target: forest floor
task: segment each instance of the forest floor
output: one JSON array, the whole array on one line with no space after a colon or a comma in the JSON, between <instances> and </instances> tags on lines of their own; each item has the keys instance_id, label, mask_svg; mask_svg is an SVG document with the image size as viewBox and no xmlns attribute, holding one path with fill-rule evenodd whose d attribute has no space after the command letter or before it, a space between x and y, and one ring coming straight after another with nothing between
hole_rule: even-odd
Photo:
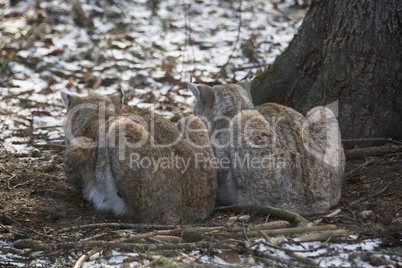
<instances>
[{"instance_id":1,"label":"forest floor","mask_svg":"<svg viewBox=\"0 0 402 268\"><path fill-rule=\"evenodd\" d=\"M0 0L0 69L0 266L72 267L86 251L94 255L82 265L88 267L105 266L118 267L162 265L209 265L298 267L313 266L402 267L401 231L402 221L402 154L394 153L379 157L370 156L347 160L341 202L330 211L341 210L330 217L319 216L307 220L323 219L320 225L325 229L322 238L305 238L306 230L301 233L264 236L254 231L257 225L267 233L265 222L273 220L268 214L264 215L216 211L208 221L192 226L164 226L136 224L127 219L117 218L110 214L95 211L92 205L83 199L82 193L68 184L63 173L63 134L62 127L65 111L60 98L60 90L67 90L80 94L95 90L100 93L111 93L121 86L125 91L126 103L146 109L152 109L168 118L178 113L191 112L193 97L185 88L185 81L210 84L236 82L247 75L252 78L269 66L291 40L301 23L306 10L289 0L274 8L271 2L264 0L236 1L186 0L144 1L87 0L78 5L60 0L35 1L21 0L13 8L4 0ZM139 233L143 234L143 239L124 243L121 239L131 239ZM187 237L185 229L197 235Z\"/></svg>"},{"instance_id":2,"label":"forest floor","mask_svg":"<svg viewBox=\"0 0 402 268\"><path fill-rule=\"evenodd\" d=\"M0 265L28 265L39 266L50 263L67 266L72 266L83 252L95 248L95 244L81 246L86 242L101 241L105 242L123 238L132 232L151 234L156 240L136 241L142 244L166 244L179 242L160 242L153 230L165 229L160 226L135 225L127 219L116 218L112 214L98 212L83 197L81 192L68 184L64 175L62 163L62 149L36 151L30 155L1 153L0 176L0 241L5 246L0 251L5 256L0 261ZM341 209L340 213L331 217L324 218L324 226L335 225L338 230L346 230L342 237L334 238L322 249L322 241L304 245L310 259L318 261L314 264L306 262L313 266L318 263L322 266L335 265L335 266L396 267L401 264L401 251L402 157L401 153L392 155L348 161L340 203L332 210ZM254 251L249 252L240 246L238 250L203 249L196 246L181 249L163 250L126 250L115 244L113 253L108 252L106 244L101 253L88 265L103 264L116 265L123 264L127 265L164 264L192 265L206 263L213 264L266 265L254 248L261 240L261 235L255 235L251 230L265 222L268 215L261 215L215 212L208 221L190 227L208 228L209 235L219 226L225 228L221 232L230 237L236 235L236 229L244 228L243 233L229 244L244 242L248 242ZM269 241L278 246L294 250L301 249L290 244L298 243L297 235L289 235ZM35 249L36 244L64 244L68 242L76 243L74 248L42 249ZM199 237L190 239L178 236L181 242L210 242L211 237L204 233ZM295 259L297 263L291 263L292 257L286 256L284 263L277 262L278 267L290 265L303 266L305 260ZM184 228L182 226L166 226L167 230ZM320 215L307 220L313 221L325 215ZM30 249L34 252L25 252L17 248ZM214 241L220 237L216 232ZM340 245L336 251L331 247ZM355 243L355 248L347 248ZM77 229L62 230L73 227ZM94 224L91 228L85 226ZM329 255L332 261L327 260Z\"/></svg>"}]
</instances>

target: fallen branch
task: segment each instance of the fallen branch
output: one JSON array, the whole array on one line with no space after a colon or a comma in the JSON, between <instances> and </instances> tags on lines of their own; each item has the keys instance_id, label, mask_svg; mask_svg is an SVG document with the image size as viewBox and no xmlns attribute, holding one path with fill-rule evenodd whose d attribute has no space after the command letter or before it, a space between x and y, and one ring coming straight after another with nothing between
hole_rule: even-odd
<instances>
[{"instance_id":1,"label":"fallen branch","mask_svg":"<svg viewBox=\"0 0 402 268\"><path fill-rule=\"evenodd\" d=\"M80 242L84 242L93 240L97 240L99 241L103 238L105 239L102 241L108 240L112 240L107 238L110 237L117 232L112 232L108 231L110 232L101 233L94 236L84 238L79 240Z\"/></svg>"},{"instance_id":2,"label":"fallen branch","mask_svg":"<svg viewBox=\"0 0 402 268\"><path fill-rule=\"evenodd\" d=\"M391 142L393 143L402 145L402 141L398 141L390 138L365 138L361 139L342 139L342 142L358 142L375 141L384 141Z\"/></svg>"},{"instance_id":3,"label":"fallen branch","mask_svg":"<svg viewBox=\"0 0 402 268\"><path fill-rule=\"evenodd\" d=\"M270 64L259 64L255 65L247 66L237 67L233 68L234 73L236 71L240 71L249 69L260 68L266 68L270 66Z\"/></svg>"},{"instance_id":4,"label":"fallen branch","mask_svg":"<svg viewBox=\"0 0 402 268\"><path fill-rule=\"evenodd\" d=\"M40 233L27 227L23 225L17 221L11 218L4 213L2 213L2 216L8 220L14 223L28 231L38 235L46 238L55 240L60 242L64 242L64 241L55 237Z\"/></svg>"},{"instance_id":5,"label":"fallen branch","mask_svg":"<svg viewBox=\"0 0 402 268\"><path fill-rule=\"evenodd\" d=\"M258 215L262 215L266 216L268 214L276 218L288 221L294 226L302 227L307 226L310 222L298 214L288 211L272 207L260 206L228 206L224 207L217 208L217 211L222 212L232 212L241 213L243 210L245 214L250 214L254 213Z\"/></svg>"},{"instance_id":6,"label":"fallen branch","mask_svg":"<svg viewBox=\"0 0 402 268\"><path fill-rule=\"evenodd\" d=\"M7 186L8 190L12 190L13 188L12 186L11 188L10 181L18 175L15 174L11 176L12 177L7 178Z\"/></svg>"},{"instance_id":7,"label":"fallen branch","mask_svg":"<svg viewBox=\"0 0 402 268\"><path fill-rule=\"evenodd\" d=\"M381 155L399 152L402 152L402 145L392 145L390 146L379 146L363 148L360 148L348 150L345 151L345 155L347 159L358 158L358 157L376 155Z\"/></svg>"},{"instance_id":8,"label":"fallen branch","mask_svg":"<svg viewBox=\"0 0 402 268\"><path fill-rule=\"evenodd\" d=\"M321 223L322 223L323 220L327 218L333 217L341 213L341 210L340 209L336 209L336 210L321 218L314 221L313 224L313 225L317 225Z\"/></svg>"},{"instance_id":9,"label":"fallen branch","mask_svg":"<svg viewBox=\"0 0 402 268\"><path fill-rule=\"evenodd\" d=\"M29 238L31 237L27 234L13 231L10 227L11 226L7 226L0 224L0 227L7 231L7 232L12 234L18 237L25 238Z\"/></svg>"},{"instance_id":10,"label":"fallen branch","mask_svg":"<svg viewBox=\"0 0 402 268\"><path fill-rule=\"evenodd\" d=\"M339 230L328 231L316 234L307 235L299 237L298 237L300 240L300 242L308 242L319 241L323 242L336 237L345 236L347 233L347 231L342 229L337 229Z\"/></svg>"},{"instance_id":11,"label":"fallen branch","mask_svg":"<svg viewBox=\"0 0 402 268\"><path fill-rule=\"evenodd\" d=\"M263 237L264 237L265 241L258 242L266 246L276 249L281 250L287 252L310 252L318 250L327 247L323 245L321 245L319 246L314 248L305 250L306 249L300 250L295 250L297 249L292 250L290 249L284 248L271 244L267 242L265 242L270 240L270 239L266 234L260 231L259 230L259 234Z\"/></svg>"},{"instance_id":12,"label":"fallen branch","mask_svg":"<svg viewBox=\"0 0 402 268\"><path fill-rule=\"evenodd\" d=\"M49 143L51 144L33 144L32 146L36 148L40 148L53 149L65 149L66 147L66 145L60 144L53 144Z\"/></svg>"},{"instance_id":13,"label":"fallen branch","mask_svg":"<svg viewBox=\"0 0 402 268\"><path fill-rule=\"evenodd\" d=\"M348 172L345 176L346 177L350 176L352 174L358 170L359 170L364 167L366 167L371 164L377 162L378 162L378 158L373 158L369 160L355 168Z\"/></svg>"},{"instance_id":14,"label":"fallen branch","mask_svg":"<svg viewBox=\"0 0 402 268\"><path fill-rule=\"evenodd\" d=\"M157 230L162 230L175 229L179 227L180 226L174 225L162 225L144 224L140 224L118 223L98 223L100 224L95 224L81 225L69 227L58 230L55 234L56 235L67 232L81 230L89 229L102 228L117 228L134 229L138 230L141 229L148 230L152 229Z\"/></svg>"},{"instance_id":15,"label":"fallen branch","mask_svg":"<svg viewBox=\"0 0 402 268\"><path fill-rule=\"evenodd\" d=\"M318 266L318 263L315 261L311 259L300 255L293 252L286 252L287 255L296 259L301 263L308 265L314 266Z\"/></svg>"},{"instance_id":16,"label":"fallen branch","mask_svg":"<svg viewBox=\"0 0 402 268\"><path fill-rule=\"evenodd\" d=\"M238 247L233 245L218 243L203 242L195 243L166 244L145 244L127 243L105 242L101 241L91 242L70 242L66 243L46 244L37 241L35 242L26 244L18 241L14 243L14 247L18 249L28 248L29 250L24 251L25 254L28 254L32 252L41 251L49 252L53 251L62 250L66 251L69 250L85 250L91 248L113 249L117 248L121 250L132 251L145 251L143 252L162 250L171 250L175 249L188 250L195 250L199 248L203 248L226 249L233 250L237 251Z\"/></svg>"},{"instance_id":17,"label":"fallen branch","mask_svg":"<svg viewBox=\"0 0 402 268\"><path fill-rule=\"evenodd\" d=\"M271 267L317 267L317 265L311 265L302 263L298 263L294 261L285 259L284 258L280 258L265 252L262 252L258 250L254 250L253 255L261 258L257 258L264 263L265 263ZM266 261L267 259L276 262L275 264L272 263L268 261ZM265 260L265 261L262 260L266 259Z\"/></svg>"},{"instance_id":18,"label":"fallen branch","mask_svg":"<svg viewBox=\"0 0 402 268\"><path fill-rule=\"evenodd\" d=\"M228 231L232 231L234 226L239 219L244 213L244 210L238 214L235 220L231 223L227 229Z\"/></svg>"},{"instance_id":19,"label":"fallen branch","mask_svg":"<svg viewBox=\"0 0 402 268\"><path fill-rule=\"evenodd\" d=\"M57 128L61 128L64 126L62 125L53 125L51 126L47 126L35 127L35 129L46 129Z\"/></svg>"},{"instance_id":20,"label":"fallen branch","mask_svg":"<svg viewBox=\"0 0 402 268\"><path fill-rule=\"evenodd\" d=\"M248 235L254 236L258 236L261 234L258 232L262 232L269 236L291 235L295 234L299 234L315 232L331 230L334 230L338 228L334 225L322 225L320 226L310 226L304 227L286 228L282 229L268 230L252 231L248 232ZM243 235L239 231L237 235Z\"/></svg>"},{"instance_id":21,"label":"fallen branch","mask_svg":"<svg viewBox=\"0 0 402 268\"><path fill-rule=\"evenodd\" d=\"M96 248L94 249L93 249L88 252L83 254L77 261L74 266L74 268L81 268L82 264L92 256L98 252L102 250L100 248Z\"/></svg>"}]
</instances>

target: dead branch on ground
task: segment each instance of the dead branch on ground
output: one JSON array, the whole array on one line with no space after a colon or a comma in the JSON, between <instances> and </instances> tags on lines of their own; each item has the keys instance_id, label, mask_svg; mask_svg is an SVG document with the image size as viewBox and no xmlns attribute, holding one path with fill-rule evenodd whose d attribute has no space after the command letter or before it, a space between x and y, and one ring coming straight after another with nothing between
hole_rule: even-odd
<instances>
[{"instance_id":1,"label":"dead branch on ground","mask_svg":"<svg viewBox=\"0 0 402 268\"><path fill-rule=\"evenodd\" d=\"M364 156L382 155L394 153L398 152L402 152L402 145L392 145L390 146L377 146L373 147L361 148L353 149L345 151L345 155L347 159L358 158Z\"/></svg>"},{"instance_id":2,"label":"dead branch on ground","mask_svg":"<svg viewBox=\"0 0 402 268\"><path fill-rule=\"evenodd\" d=\"M238 250L237 246L228 244L204 242L192 243L166 244L144 244L130 243L108 242L101 241L89 242L71 242L65 243L47 244L37 241L33 241L29 243L23 243L27 241L20 240L14 243L14 247L20 249L29 248L24 252L27 254L37 251L43 251L47 252L59 250L84 250L92 248L113 249L118 248L121 250L132 251L136 250L145 252L161 250L170 250L174 249L187 250L195 250L198 248L208 248L232 250Z\"/></svg>"}]
</instances>

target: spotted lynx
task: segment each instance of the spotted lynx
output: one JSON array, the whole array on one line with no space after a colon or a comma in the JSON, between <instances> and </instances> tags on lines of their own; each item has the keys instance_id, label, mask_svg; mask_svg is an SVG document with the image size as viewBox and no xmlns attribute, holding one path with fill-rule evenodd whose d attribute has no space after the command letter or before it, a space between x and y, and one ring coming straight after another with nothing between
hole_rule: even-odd
<instances>
[{"instance_id":1,"label":"spotted lynx","mask_svg":"<svg viewBox=\"0 0 402 268\"><path fill-rule=\"evenodd\" d=\"M249 82L245 80L238 84L211 86L189 84L189 88L197 98L194 110L195 115L203 118L210 125L209 132L215 155L218 161L218 200L225 204L245 204L273 206L307 215L326 212L339 202L344 166L344 154L337 121L331 110L323 107L317 107L308 112L306 118L291 108L273 103L269 103L256 107L252 105Z\"/></svg>"},{"instance_id":2,"label":"spotted lynx","mask_svg":"<svg viewBox=\"0 0 402 268\"><path fill-rule=\"evenodd\" d=\"M119 216L129 216L141 222L165 224L179 224L205 220L211 213L215 203L217 183L216 178L216 168L209 166L203 169L194 162L213 158L213 152L205 125L197 117L191 116L182 119L178 124L181 130L168 120L150 111L136 108L122 109L123 93L120 91L112 96L105 96L91 94L85 98L62 92L62 98L68 110L65 126L67 148L65 152L64 165L67 178L75 185L83 188L84 197L95 205L96 210L110 211Z\"/></svg>"}]
</instances>

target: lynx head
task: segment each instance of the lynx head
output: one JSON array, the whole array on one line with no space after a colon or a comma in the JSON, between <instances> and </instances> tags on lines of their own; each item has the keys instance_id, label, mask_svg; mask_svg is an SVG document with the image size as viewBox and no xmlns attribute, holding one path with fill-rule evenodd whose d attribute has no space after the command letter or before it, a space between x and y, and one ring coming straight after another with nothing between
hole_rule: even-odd
<instances>
[{"instance_id":1,"label":"lynx head","mask_svg":"<svg viewBox=\"0 0 402 268\"><path fill-rule=\"evenodd\" d=\"M78 105L88 103L98 105L102 102L112 110L116 112L120 112L123 103L124 93L120 87L119 90L115 93L107 96L103 96L98 94L94 92L90 92L87 97L82 97L68 93L64 91L61 92L61 96L64 104L66 107L68 112L74 107Z\"/></svg>"},{"instance_id":2,"label":"lynx head","mask_svg":"<svg viewBox=\"0 0 402 268\"><path fill-rule=\"evenodd\" d=\"M251 100L250 87L250 83L248 79L240 81L238 84L219 85L212 87L205 85L199 85L188 83L188 87L192 92L196 98L196 101L194 109L194 114L197 116L203 116L209 118L213 116L219 116L234 111L239 111L249 109L253 109L254 107Z\"/></svg>"},{"instance_id":3,"label":"lynx head","mask_svg":"<svg viewBox=\"0 0 402 268\"><path fill-rule=\"evenodd\" d=\"M90 123L105 120L121 112L124 94L121 88L116 93L107 96L103 96L96 93L90 92L88 96L82 97L62 91L61 95L63 102L67 109L67 115L65 125L65 130L66 138L70 133L74 136L79 133L83 135L82 131L84 127L89 128Z\"/></svg>"}]
</instances>

